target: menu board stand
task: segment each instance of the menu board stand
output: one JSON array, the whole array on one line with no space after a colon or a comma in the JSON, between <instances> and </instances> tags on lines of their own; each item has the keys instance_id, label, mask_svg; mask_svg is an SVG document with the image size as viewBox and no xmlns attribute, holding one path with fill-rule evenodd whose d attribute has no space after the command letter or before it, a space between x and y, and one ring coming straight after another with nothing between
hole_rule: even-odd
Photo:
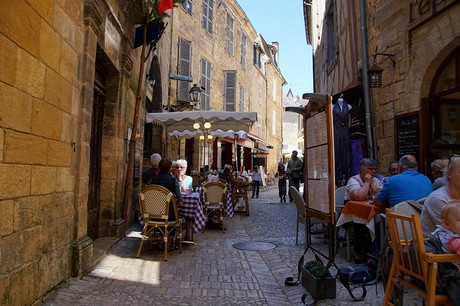
<instances>
[{"instance_id":1,"label":"menu board stand","mask_svg":"<svg viewBox=\"0 0 460 306\"><path fill-rule=\"evenodd\" d=\"M309 101L305 109L305 113L303 117L304 123L304 161L306 177L304 188L306 203L307 227L306 247L312 249L323 256L328 259L327 269L332 265L337 268L334 261L336 248L335 239L335 192L334 145L332 103L331 95L323 94L305 93L302 98ZM318 251L313 248L311 240L311 218L318 219L325 223L328 237L329 251L327 256Z\"/></svg>"}]
</instances>

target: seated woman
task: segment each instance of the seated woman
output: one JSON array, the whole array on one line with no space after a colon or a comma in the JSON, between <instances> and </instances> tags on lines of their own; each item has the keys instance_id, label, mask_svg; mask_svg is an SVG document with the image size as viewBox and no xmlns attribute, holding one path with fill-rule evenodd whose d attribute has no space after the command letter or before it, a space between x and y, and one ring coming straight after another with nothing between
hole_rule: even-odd
<instances>
[{"instance_id":1,"label":"seated woman","mask_svg":"<svg viewBox=\"0 0 460 306\"><path fill-rule=\"evenodd\" d=\"M176 161L177 171L177 179L178 179L181 190L181 192L188 192L192 190L193 188L193 180L191 176L186 175L187 165L187 161L182 159L180 159Z\"/></svg>"},{"instance_id":2,"label":"seated woman","mask_svg":"<svg viewBox=\"0 0 460 306\"><path fill-rule=\"evenodd\" d=\"M381 187L379 181L375 176L377 172L377 163L374 159L365 158L360 161L360 173L350 178L346 187L345 200L366 201L364 200L372 199L377 194ZM359 262L363 260L365 254L371 253L375 255L380 250L377 232L374 241L375 246L371 240L369 231L365 224L360 224L354 223L353 226L354 229L353 234L353 254L355 262ZM379 230L377 226L376 231Z\"/></svg>"},{"instance_id":3,"label":"seated woman","mask_svg":"<svg viewBox=\"0 0 460 306\"><path fill-rule=\"evenodd\" d=\"M207 175L207 181L210 182L219 182L219 175L217 170L215 168L212 172Z\"/></svg>"}]
</instances>

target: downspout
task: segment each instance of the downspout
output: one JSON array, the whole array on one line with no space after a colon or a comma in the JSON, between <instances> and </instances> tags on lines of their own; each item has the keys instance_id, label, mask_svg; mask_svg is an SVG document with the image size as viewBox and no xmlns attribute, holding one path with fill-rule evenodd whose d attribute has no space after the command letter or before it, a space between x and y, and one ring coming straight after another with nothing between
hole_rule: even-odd
<instances>
[{"instance_id":1,"label":"downspout","mask_svg":"<svg viewBox=\"0 0 460 306\"><path fill-rule=\"evenodd\" d=\"M362 61L363 65L362 67L363 89L364 96L365 116L366 133L368 150L369 158L376 159L377 155L376 148L375 135L375 131L372 116L373 112L370 93L369 78L367 71L369 70L368 52L368 36L367 27L366 4L366 0L360 0L360 17L361 33L362 55Z\"/></svg>"}]
</instances>

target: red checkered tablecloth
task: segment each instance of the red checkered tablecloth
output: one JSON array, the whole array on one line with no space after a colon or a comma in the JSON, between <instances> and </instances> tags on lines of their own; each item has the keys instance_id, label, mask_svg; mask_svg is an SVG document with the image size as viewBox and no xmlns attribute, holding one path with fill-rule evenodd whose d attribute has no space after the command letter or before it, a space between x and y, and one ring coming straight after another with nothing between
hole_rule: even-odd
<instances>
[{"instance_id":1,"label":"red checkered tablecloth","mask_svg":"<svg viewBox=\"0 0 460 306\"><path fill-rule=\"evenodd\" d=\"M190 194L182 194L183 204L178 206L179 215L182 217L194 220L194 231L197 232L203 228L206 222L206 219L204 215L201 197L199 192L194 192Z\"/></svg>"}]
</instances>

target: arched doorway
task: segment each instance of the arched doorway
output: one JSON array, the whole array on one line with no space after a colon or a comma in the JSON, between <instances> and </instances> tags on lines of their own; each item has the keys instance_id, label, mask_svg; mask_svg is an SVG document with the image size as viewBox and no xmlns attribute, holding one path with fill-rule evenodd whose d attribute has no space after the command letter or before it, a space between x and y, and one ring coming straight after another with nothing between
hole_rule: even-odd
<instances>
[{"instance_id":1,"label":"arched doorway","mask_svg":"<svg viewBox=\"0 0 460 306\"><path fill-rule=\"evenodd\" d=\"M448 158L453 154L460 154L460 47L457 47L444 61L439 67L432 82L428 99L424 100L426 129L425 129L427 137L426 150L427 172L429 173L429 166L433 160L443 158Z\"/></svg>"}]
</instances>

